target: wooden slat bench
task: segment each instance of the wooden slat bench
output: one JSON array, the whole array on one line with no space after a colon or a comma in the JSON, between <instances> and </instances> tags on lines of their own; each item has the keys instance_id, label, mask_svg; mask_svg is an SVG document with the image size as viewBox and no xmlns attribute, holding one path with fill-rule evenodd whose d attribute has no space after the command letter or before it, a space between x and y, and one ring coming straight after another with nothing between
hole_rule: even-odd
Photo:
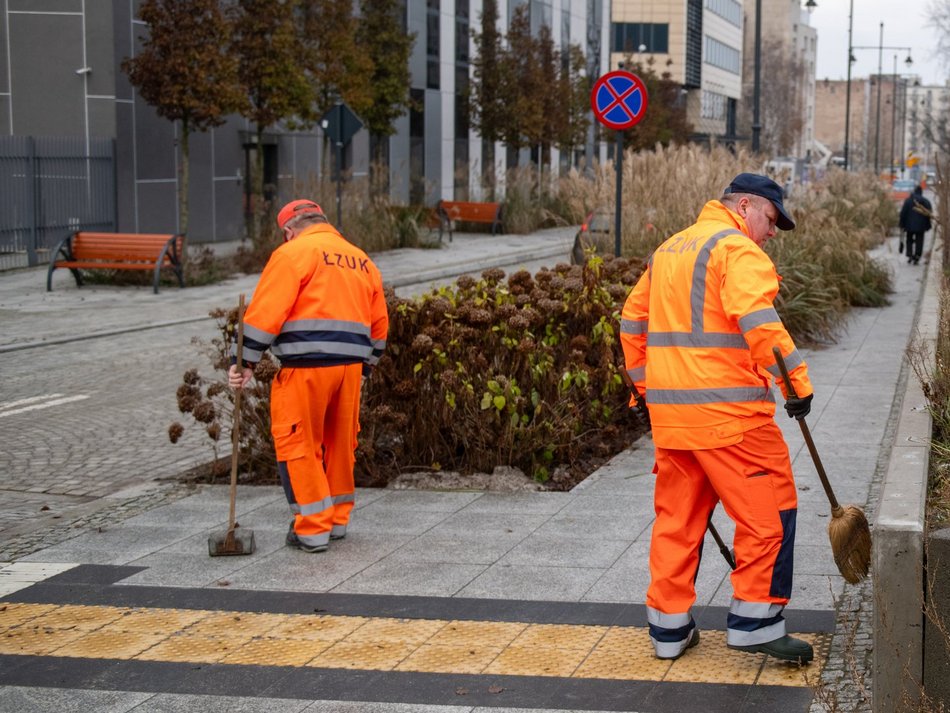
<instances>
[{"instance_id":1,"label":"wooden slat bench","mask_svg":"<svg viewBox=\"0 0 950 713\"><path fill-rule=\"evenodd\" d=\"M67 268L72 272L78 287L84 285L80 269L154 270L153 289L158 294L160 271L165 268L172 270L178 279L180 286L184 288L184 280L182 260L184 235L127 233L77 232L69 235L59 244L51 259L47 277L47 290L52 291L52 272L58 268Z\"/></svg>"},{"instance_id":2,"label":"wooden slat bench","mask_svg":"<svg viewBox=\"0 0 950 713\"><path fill-rule=\"evenodd\" d=\"M440 200L436 207L441 220L440 229L440 242L443 232L448 232L451 243L453 235L455 221L488 224L492 226L492 235L501 230L502 224L501 218L502 206L501 202L472 202Z\"/></svg>"}]
</instances>

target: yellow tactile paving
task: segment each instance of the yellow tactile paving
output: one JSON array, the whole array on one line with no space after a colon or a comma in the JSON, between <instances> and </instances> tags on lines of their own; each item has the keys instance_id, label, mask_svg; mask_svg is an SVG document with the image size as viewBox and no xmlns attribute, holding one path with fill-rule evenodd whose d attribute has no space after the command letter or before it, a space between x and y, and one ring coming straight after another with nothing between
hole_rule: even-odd
<instances>
[{"instance_id":1,"label":"yellow tactile paving","mask_svg":"<svg viewBox=\"0 0 950 713\"><path fill-rule=\"evenodd\" d=\"M570 649L521 646L510 645L484 671L489 674L543 676L571 677L587 655L588 651L575 648Z\"/></svg>"},{"instance_id":2,"label":"yellow tactile paving","mask_svg":"<svg viewBox=\"0 0 950 713\"><path fill-rule=\"evenodd\" d=\"M522 623L479 621L451 621L427 642L432 645L452 646L495 647L502 648L510 644L529 625Z\"/></svg>"},{"instance_id":3,"label":"yellow tactile paving","mask_svg":"<svg viewBox=\"0 0 950 713\"><path fill-rule=\"evenodd\" d=\"M549 647L589 651L604 635L609 627L601 626L539 624L533 624L528 627L513 641L511 645L525 647Z\"/></svg>"},{"instance_id":4,"label":"yellow tactile paving","mask_svg":"<svg viewBox=\"0 0 950 713\"><path fill-rule=\"evenodd\" d=\"M47 627L58 629L74 629L82 631L95 631L113 622L122 616L125 611L116 608L79 605L66 605L44 613L42 619L42 624Z\"/></svg>"},{"instance_id":5,"label":"yellow tactile paving","mask_svg":"<svg viewBox=\"0 0 950 713\"><path fill-rule=\"evenodd\" d=\"M214 663L239 650L249 639L233 638L219 638L179 635L175 635L167 638L133 658L143 660Z\"/></svg>"},{"instance_id":6,"label":"yellow tactile paving","mask_svg":"<svg viewBox=\"0 0 950 713\"><path fill-rule=\"evenodd\" d=\"M0 603L0 630L10 627L23 624L56 608L56 605L44 604L8 603Z\"/></svg>"},{"instance_id":7,"label":"yellow tactile paving","mask_svg":"<svg viewBox=\"0 0 950 713\"><path fill-rule=\"evenodd\" d=\"M662 680L673 662L656 659L646 628L612 627L605 634L597 646L589 655L575 673L575 677L629 680Z\"/></svg>"},{"instance_id":8,"label":"yellow tactile paving","mask_svg":"<svg viewBox=\"0 0 950 713\"><path fill-rule=\"evenodd\" d=\"M765 659L765 655L752 655L726 648L726 632L702 630L699 646L689 650L673 663L663 680L670 681L710 683L727 681L744 685L753 685Z\"/></svg>"},{"instance_id":9,"label":"yellow tactile paving","mask_svg":"<svg viewBox=\"0 0 950 713\"><path fill-rule=\"evenodd\" d=\"M426 644L418 648L397 666L397 670L443 673L456 673L475 674L482 673L503 650L502 646L496 647L475 644L468 646Z\"/></svg>"},{"instance_id":10,"label":"yellow tactile paving","mask_svg":"<svg viewBox=\"0 0 950 713\"><path fill-rule=\"evenodd\" d=\"M67 630L47 628L29 623L21 628L9 629L0 634L0 654L39 655L46 655L81 636L85 633L77 630Z\"/></svg>"},{"instance_id":11,"label":"yellow tactile paving","mask_svg":"<svg viewBox=\"0 0 950 713\"><path fill-rule=\"evenodd\" d=\"M700 645L673 662L656 660L646 627L617 627L482 621L292 614L71 605L0 603L0 653L8 654L274 666L306 666L323 668L566 677L594 679L676 681L806 687L814 684L827 657L831 634L796 634L814 645L817 660L808 668L728 650L723 631L702 630Z\"/></svg>"},{"instance_id":12,"label":"yellow tactile paving","mask_svg":"<svg viewBox=\"0 0 950 713\"><path fill-rule=\"evenodd\" d=\"M369 620L364 617L330 616L320 615L288 615L283 617L284 621L276 626L268 632L269 637L280 638L324 641L331 642L342 640Z\"/></svg>"},{"instance_id":13,"label":"yellow tactile paving","mask_svg":"<svg viewBox=\"0 0 950 713\"><path fill-rule=\"evenodd\" d=\"M148 633L156 633L180 631L190 626L198 621L216 613L202 610L160 609L133 608L122 611L122 615L104 628L114 629L120 631L132 631Z\"/></svg>"},{"instance_id":14,"label":"yellow tactile paving","mask_svg":"<svg viewBox=\"0 0 950 713\"><path fill-rule=\"evenodd\" d=\"M274 614L238 612L220 612L200 619L186 629L186 634L216 637L241 636L263 636L273 629L287 620L287 616Z\"/></svg>"},{"instance_id":15,"label":"yellow tactile paving","mask_svg":"<svg viewBox=\"0 0 950 713\"><path fill-rule=\"evenodd\" d=\"M52 653L57 656L84 658L96 658L127 659L135 657L168 637L168 633L158 634L135 632L126 632L118 637L115 631L100 630L95 632L88 633L59 648L55 649Z\"/></svg>"},{"instance_id":16,"label":"yellow tactile paving","mask_svg":"<svg viewBox=\"0 0 950 713\"><path fill-rule=\"evenodd\" d=\"M446 625L447 621L437 620L403 619L381 618L367 621L346 638L349 642L378 642L408 644L417 646L427 641Z\"/></svg>"},{"instance_id":17,"label":"yellow tactile paving","mask_svg":"<svg viewBox=\"0 0 950 713\"><path fill-rule=\"evenodd\" d=\"M256 638L247 642L233 652L222 658L220 663L258 665L266 661L267 665L288 666L302 666L331 646L331 642L322 642L315 640L264 638Z\"/></svg>"},{"instance_id":18,"label":"yellow tactile paving","mask_svg":"<svg viewBox=\"0 0 950 713\"><path fill-rule=\"evenodd\" d=\"M380 670L392 670L418 647L412 644L393 642L357 642L343 641L335 644L310 661L307 665L317 667L353 669Z\"/></svg>"}]
</instances>

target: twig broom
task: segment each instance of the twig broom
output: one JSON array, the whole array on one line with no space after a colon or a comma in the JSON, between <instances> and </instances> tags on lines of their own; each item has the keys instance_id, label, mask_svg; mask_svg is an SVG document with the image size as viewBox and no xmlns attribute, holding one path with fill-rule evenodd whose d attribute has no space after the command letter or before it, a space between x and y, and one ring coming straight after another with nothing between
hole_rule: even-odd
<instances>
[{"instance_id":1,"label":"twig broom","mask_svg":"<svg viewBox=\"0 0 950 713\"><path fill-rule=\"evenodd\" d=\"M236 521L236 495L239 454L240 430L243 389L237 389L234 398L234 411L232 433L232 456L230 480L230 496L228 529L224 532L210 534L208 542L209 556L249 555L254 553L256 546L254 531L247 528L241 528ZM241 293L239 299L237 325L236 360L239 370L243 362L243 322L245 306L245 295Z\"/></svg>"},{"instance_id":2,"label":"twig broom","mask_svg":"<svg viewBox=\"0 0 950 713\"><path fill-rule=\"evenodd\" d=\"M854 584L865 578L869 571L871 555L871 538L869 525L864 512L859 507L852 505L841 507L837 501L819 457L808 427L803 417L796 417L805 441L830 504L832 517L828 529L834 560L841 574L847 582ZM790 379L786 364L778 347L773 347L773 352L790 398L797 398Z\"/></svg>"}]
</instances>

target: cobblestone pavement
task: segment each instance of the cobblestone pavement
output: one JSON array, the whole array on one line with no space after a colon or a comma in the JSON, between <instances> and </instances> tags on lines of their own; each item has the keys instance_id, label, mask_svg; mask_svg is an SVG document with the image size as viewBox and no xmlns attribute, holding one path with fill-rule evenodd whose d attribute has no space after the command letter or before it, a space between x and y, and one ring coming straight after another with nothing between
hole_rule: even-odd
<instances>
[{"instance_id":1,"label":"cobblestone pavement","mask_svg":"<svg viewBox=\"0 0 950 713\"><path fill-rule=\"evenodd\" d=\"M12 561L80 534L120 521L194 492L175 478L180 473L210 459L208 439L196 429L188 429L177 446L167 440L167 426L177 417L174 390L186 366L206 366L207 359L192 339L213 336L213 321L203 317L210 303L222 305L240 290L252 290L253 280L231 282L199 304L173 305L179 296L153 311L148 301L132 295L146 320L137 331L78 341L55 340L43 347L18 348L2 355L0 376L4 385L0 405L0 475L0 561ZM811 712L826 711L870 711L870 660L872 649L872 601L870 580L857 587L847 587L837 602L837 625L831 651ZM123 324L115 293L98 290L89 299L85 312L102 311L102 320L92 320L98 330L119 330ZM875 509L887 453L880 453L866 508L869 514ZM36 334L20 320L6 344L35 342ZM45 300L37 318L46 310L55 317L60 334L68 333L69 321ZM0 317L20 309L0 294ZM90 327L88 319L75 318L78 329ZM72 292L69 300L87 299Z\"/></svg>"},{"instance_id":2,"label":"cobblestone pavement","mask_svg":"<svg viewBox=\"0 0 950 713\"><path fill-rule=\"evenodd\" d=\"M193 367L210 376L210 362L205 350L217 331L208 311L235 303L240 292L252 295L257 275L239 276L216 285L184 289L164 287L157 297L150 289L91 285L77 290L67 270L54 273L53 292L45 292L45 268L0 273L0 318L5 323L0 339L0 442L0 561L13 559L48 545L112 511L118 516L134 509L133 502L151 502L176 494L178 476L215 458L208 436L182 418L186 432L176 445L168 441L168 426L180 418L175 393L185 370ZM566 260L574 229L561 228L529 236L456 235L453 243L442 250L396 250L374 256L388 284L396 285L399 296L412 296L458 275L495 265L532 270Z\"/></svg>"}]
</instances>

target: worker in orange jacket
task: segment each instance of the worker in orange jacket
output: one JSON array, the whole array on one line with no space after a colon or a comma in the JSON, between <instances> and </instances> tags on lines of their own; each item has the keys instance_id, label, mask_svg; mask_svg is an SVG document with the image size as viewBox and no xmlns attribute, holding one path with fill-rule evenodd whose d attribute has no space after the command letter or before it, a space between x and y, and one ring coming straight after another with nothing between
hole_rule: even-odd
<instances>
[{"instance_id":1,"label":"worker in orange jacket","mask_svg":"<svg viewBox=\"0 0 950 713\"><path fill-rule=\"evenodd\" d=\"M734 543L736 566L732 574L733 597L727 621L728 648L806 663L814 657L810 644L787 635L782 613L791 596L797 496L787 445L774 419L773 379L779 381L790 417L807 415L814 394L805 363L773 306L781 278L761 246L779 230L792 230L795 225L783 206L783 189L765 176L743 173L735 177L720 199L707 202L694 224L659 245L624 305L620 333L626 369L648 408L656 454L655 514L650 551L651 580L646 600L650 634L657 658L676 659L700 640L690 611L696 597L694 585L708 520L719 501L736 525ZM788 398L771 348L778 346L788 366L797 398Z\"/></svg>"},{"instance_id":2,"label":"worker in orange jacket","mask_svg":"<svg viewBox=\"0 0 950 713\"><path fill-rule=\"evenodd\" d=\"M231 364L228 381L232 388L243 388L252 376L254 365L269 348L282 365L271 386L271 427L278 464L278 472L294 517L287 535L287 544L311 553L327 551L329 541L344 538L354 503L354 468L362 381L385 349L388 326L388 316L380 272L364 252L344 239L328 222L320 206L309 200L294 200L282 208L276 219L286 241L271 254L244 317L243 365Z\"/></svg>"}]
</instances>

